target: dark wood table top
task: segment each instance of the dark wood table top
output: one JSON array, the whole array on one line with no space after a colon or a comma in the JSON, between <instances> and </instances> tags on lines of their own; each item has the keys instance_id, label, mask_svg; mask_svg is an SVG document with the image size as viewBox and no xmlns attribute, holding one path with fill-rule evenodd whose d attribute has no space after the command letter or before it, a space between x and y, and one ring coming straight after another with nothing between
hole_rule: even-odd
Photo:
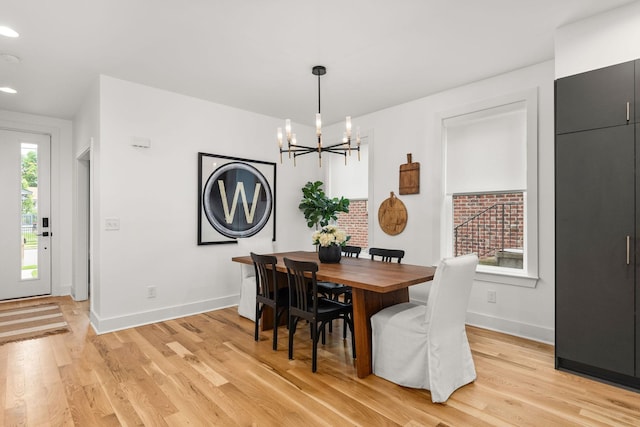
<instances>
[{"instance_id":1,"label":"dark wood table top","mask_svg":"<svg viewBox=\"0 0 640 427\"><path fill-rule=\"evenodd\" d=\"M379 293L387 293L432 280L435 273L435 267L430 267L407 264L390 263L372 260L366 257L356 258L342 257L340 263L334 264L319 263L317 252L295 251L270 254L277 257L278 261L276 267L278 271L286 273L286 269L283 259L285 257L296 260L305 261L312 261L318 263L319 269L317 273L317 279L323 281L329 281L348 285L354 288L362 289ZM233 257L231 261L248 264L252 264L251 256Z\"/></svg>"}]
</instances>

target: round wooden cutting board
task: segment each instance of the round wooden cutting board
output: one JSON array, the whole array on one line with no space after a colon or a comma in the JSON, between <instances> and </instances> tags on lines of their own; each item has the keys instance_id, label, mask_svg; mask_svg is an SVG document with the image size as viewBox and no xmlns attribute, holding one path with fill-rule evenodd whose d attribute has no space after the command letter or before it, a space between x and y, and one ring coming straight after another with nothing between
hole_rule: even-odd
<instances>
[{"instance_id":1,"label":"round wooden cutting board","mask_svg":"<svg viewBox=\"0 0 640 427\"><path fill-rule=\"evenodd\" d=\"M407 222L408 216L406 208L403 202L397 198L393 192L391 192L390 197L381 203L378 212L378 219L380 226L384 232L390 235L396 235L401 233L404 229Z\"/></svg>"}]
</instances>

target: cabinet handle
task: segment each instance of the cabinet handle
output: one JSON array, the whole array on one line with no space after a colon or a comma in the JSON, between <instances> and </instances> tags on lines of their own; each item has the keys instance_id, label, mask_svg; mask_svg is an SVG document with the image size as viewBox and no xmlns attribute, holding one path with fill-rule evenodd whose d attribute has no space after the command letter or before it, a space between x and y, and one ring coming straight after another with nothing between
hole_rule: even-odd
<instances>
[{"instance_id":1,"label":"cabinet handle","mask_svg":"<svg viewBox=\"0 0 640 427\"><path fill-rule=\"evenodd\" d=\"M630 237L628 234L626 237L626 264L629 265L630 263Z\"/></svg>"},{"instance_id":2,"label":"cabinet handle","mask_svg":"<svg viewBox=\"0 0 640 427\"><path fill-rule=\"evenodd\" d=\"M630 102L627 102L626 105L626 121L629 122L630 120Z\"/></svg>"}]
</instances>

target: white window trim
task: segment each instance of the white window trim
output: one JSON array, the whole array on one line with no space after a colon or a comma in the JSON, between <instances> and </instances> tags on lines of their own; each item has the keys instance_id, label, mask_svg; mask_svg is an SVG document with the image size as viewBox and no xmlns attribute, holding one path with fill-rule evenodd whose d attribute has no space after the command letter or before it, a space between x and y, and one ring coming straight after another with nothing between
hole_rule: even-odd
<instances>
[{"instance_id":1,"label":"white window trim","mask_svg":"<svg viewBox=\"0 0 640 427\"><path fill-rule=\"evenodd\" d=\"M500 107L510 104L524 102L526 106L527 127L526 132L526 190L524 194L525 210L524 249L523 270L479 265L476 272L475 280L533 288L537 285L538 275L538 128L538 87L502 96L461 107L438 114L436 118L437 127L436 136L442 145L442 195L440 252L442 257L453 256L452 237L453 230L452 197L445 193L446 175L446 161L445 120L480 111Z\"/></svg>"}]
</instances>

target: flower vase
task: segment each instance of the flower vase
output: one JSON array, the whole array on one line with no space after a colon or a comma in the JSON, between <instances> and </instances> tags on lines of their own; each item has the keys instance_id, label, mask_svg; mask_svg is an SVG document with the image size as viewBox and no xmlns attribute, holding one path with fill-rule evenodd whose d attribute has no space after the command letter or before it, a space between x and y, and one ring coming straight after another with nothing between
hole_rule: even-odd
<instances>
[{"instance_id":1,"label":"flower vase","mask_svg":"<svg viewBox=\"0 0 640 427\"><path fill-rule=\"evenodd\" d=\"M341 246L335 245L334 244L324 247L319 245L318 252L318 256L321 263L339 263L341 259Z\"/></svg>"}]
</instances>

